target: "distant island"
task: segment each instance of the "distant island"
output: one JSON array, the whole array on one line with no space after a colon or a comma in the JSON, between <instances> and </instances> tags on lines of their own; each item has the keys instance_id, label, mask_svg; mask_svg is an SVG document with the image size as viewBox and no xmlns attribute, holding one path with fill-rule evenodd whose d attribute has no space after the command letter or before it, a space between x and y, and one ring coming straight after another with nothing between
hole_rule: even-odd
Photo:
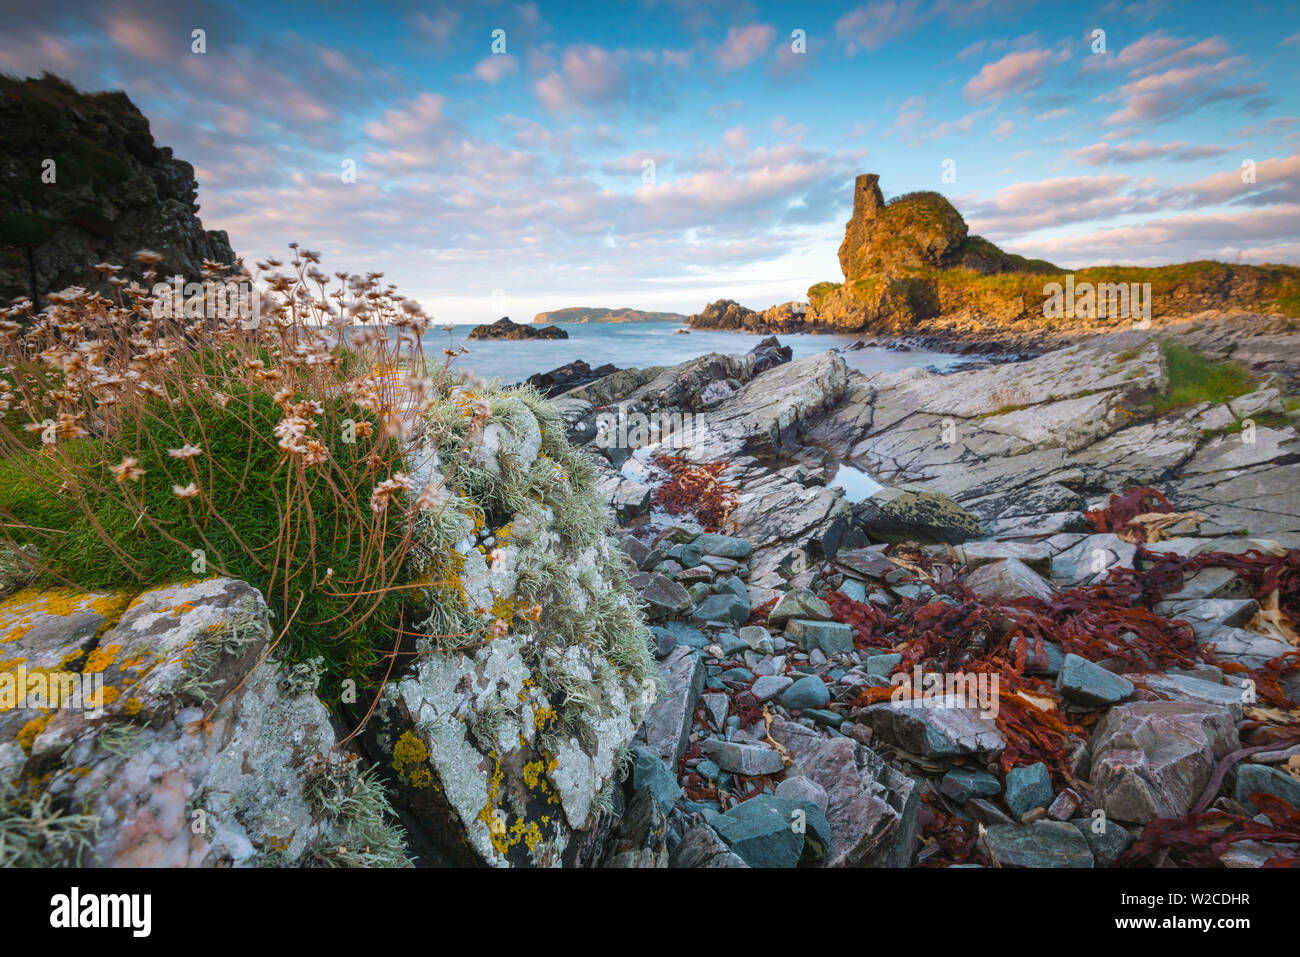
<instances>
[{"instance_id":1,"label":"distant island","mask_svg":"<svg viewBox=\"0 0 1300 957\"><path fill-rule=\"evenodd\" d=\"M605 322L619 323L630 322L683 322L688 318L684 314L638 310L629 308L577 307L568 307L554 311L538 313L532 320L532 324L547 323L572 323Z\"/></svg>"},{"instance_id":2,"label":"distant island","mask_svg":"<svg viewBox=\"0 0 1300 957\"><path fill-rule=\"evenodd\" d=\"M469 333L468 338L477 340L494 339L520 340L525 339L568 339L568 333L553 325L544 326L516 323L505 316L493 323L478 325Z\"/></svg>"}]
</instances>

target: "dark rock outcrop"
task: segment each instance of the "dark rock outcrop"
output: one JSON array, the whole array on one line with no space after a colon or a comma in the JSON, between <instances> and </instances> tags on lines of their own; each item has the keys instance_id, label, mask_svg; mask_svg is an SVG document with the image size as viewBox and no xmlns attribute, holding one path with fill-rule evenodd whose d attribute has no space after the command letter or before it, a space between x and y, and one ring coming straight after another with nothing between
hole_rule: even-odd
<instances>
[{"instance_id":1,"label":"dark rock outcrop","mask_svg":"<svg viewBox=\"0 0 1300 957\"><path fill-rule=\"evenodd\" d=\"M48 73L39 79L0 78L0 306L25 296L42 308L49 293L74 285L105 292L111 289L94 267L100 262L123 266L126 279L140 276L135 254L143 248L162 254L156 270L160 278L180 274L188 280L200 280L203 259L229 264L236 260L225 231L205 230L197 215L197 185L192 164L175 158L170 148L156 145L148 121L123 92L82 93L64 81Z\"/></svg>"},{"instance_id":2,"label":"dark rock outcrop","mask_svg":"<svg viewBox=\"0 0 1300 957\"><path fill-rule=\"evenodd\" d=\"M527 382L548 397L554 397L573 389L588 384L606 376L621 371L612 364L606 364L593 369L589 364L579 359L545 373L538 373L528 377Z\"/></svg>"},{"instance_id":3,"label":"dark rock outcrop","mask_svg":"<svg viewBox=\"0 0 1300 957\"><path fill-rule=\"evenodd\" d=\"M506 316L493 323L476 326L466 338L473 339L502 339L513 340L536 339L568 339L568 333L553 325L547 326L515 323Z\"/></svg>"}]
</instances>

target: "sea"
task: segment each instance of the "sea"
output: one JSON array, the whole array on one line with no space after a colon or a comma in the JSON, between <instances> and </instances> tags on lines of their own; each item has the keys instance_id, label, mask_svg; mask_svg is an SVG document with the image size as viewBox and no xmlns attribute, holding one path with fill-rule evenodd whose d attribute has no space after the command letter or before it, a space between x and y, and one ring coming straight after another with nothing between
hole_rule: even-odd
<instances>
[{"instance_id":1,"label":"sea","mask_svg":"<svg viewBox=\"0 0 1300 957\"><path fill-rule=\"evenodd\" d=\"M710 353L736 354L747 352L768 336L729 331L691 330L688 335L676 333L684 327L674 322L557 323L570 337L562 340L467 340L471 325L458 325L450 338L453 348L467 347L469 351L454 360L453 367L505 385L521 382L531 375L552 370L581 358L593 368L611 363L621 369L673 365ZM876 347L841 352L847 366L865 373L896 370L918 366L932 367L941 371L971 359L967 356L918 350L900 351ZM790 346L795 359L857 342L860 336L797 333L777 335L782 345ZM436 326L425 335L423 345L427 358L440 359L449 344L449 333Z\"/></svg>"}]
</instances>

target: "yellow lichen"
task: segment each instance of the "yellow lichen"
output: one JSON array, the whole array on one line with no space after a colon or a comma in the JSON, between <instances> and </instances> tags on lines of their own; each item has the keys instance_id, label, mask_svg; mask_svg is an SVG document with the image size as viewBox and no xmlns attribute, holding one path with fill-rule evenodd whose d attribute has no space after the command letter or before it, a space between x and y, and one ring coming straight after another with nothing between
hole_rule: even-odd
<instances>
[{"instance_id":1,"label":"yellow lichen","mask_svg":"<svg viewBox=\"0 0 1300 957\"><path fill-rule=\"evenodd\" d=\"M392 766L399 776L411 786L418 789L428 786L432 780L432 775L426 765L430 755L429 751L423 740L408 729L399 738L393 750Z\"/></svg>"}]
</instances>

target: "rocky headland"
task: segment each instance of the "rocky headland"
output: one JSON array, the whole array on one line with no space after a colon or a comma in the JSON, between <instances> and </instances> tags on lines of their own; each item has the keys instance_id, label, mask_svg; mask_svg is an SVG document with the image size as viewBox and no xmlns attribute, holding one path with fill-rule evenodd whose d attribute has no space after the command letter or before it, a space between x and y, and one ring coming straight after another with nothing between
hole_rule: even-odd
<instances>
[{"instance_id":1,"label":"rocky headland","mask_svg":"<svg viewBox=\"0 0 1300 957\"><path fill-rule=\"evenodd\" d=\"M1228 313L1266 314L1288 319L1300 316L1300 267L1276 265L1244 265L1205 261L1158 267L1101 266L1072 270L1005 252L982 237L969 235L965 220L946 198L935 192L910 193L885 202L876 174L863 174L855 181L853 210L838 254L843 281L818 283L809 289L807 302L784 303L759 312L725 299L715 302L686 320L691 327L766 332L819 332L917 338L930 346L984 352L1039 352L1090 336L1140 325L1164 325ZM1133 288L1150 284L1149 297Z\"/></svg>"}]
</instances>

